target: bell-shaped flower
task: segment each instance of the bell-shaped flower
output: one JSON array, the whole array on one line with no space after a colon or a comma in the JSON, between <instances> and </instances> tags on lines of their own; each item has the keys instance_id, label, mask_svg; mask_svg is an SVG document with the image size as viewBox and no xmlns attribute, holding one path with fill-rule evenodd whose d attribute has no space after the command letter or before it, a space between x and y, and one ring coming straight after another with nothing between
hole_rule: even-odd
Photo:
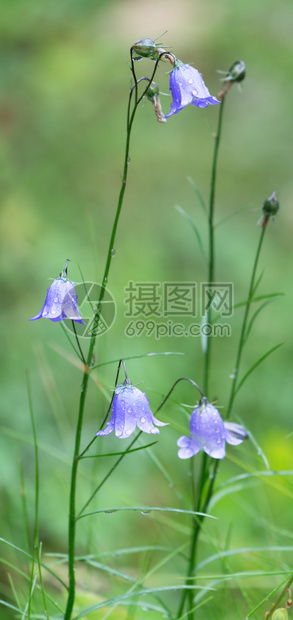
<instances>
[{"instance_id":1,"label":"bell-shaped flower","mask_svg":"<svg viewBox=\"0 0 293 620\"><path fill-rule=\"evenodd\" d=\"M65 276L63 271L58 278L54 280L47 291L47 293L44 305L41 311L34 317L28 320L33 321L42 318L47 318L55 322L70 319L78 323L84 324L80 315L77 305L77 294L74 287L75 283L69 280Z\"/></svg>"},{"instance_id":2,"label":"bell-shaped flower","mask_svg":"<svg viewBox=\"0 0 293 620\"><path fill-rule=\"evenodd\" d=\"M225 443L236 445L240 444L243 440L249 438L246 430L240 425L229 422L223 422L218 410L203 397L200 402L191 415L190 424L190 436L183 436L178 439L177 444L180 448L178 452L178 457L182 459L190 458L202 449L211 457L217 459L223 459L225 456Z\"/></svg>"},{"instance_id":3,"label":"bell-shaped flower","mask_svg":"<svg viewBox=\"0 0 293 620\"><path fill-rule=\"evenodd\" d=\"M208 107L208 104L214 105L220 103L215 97L211 96L207 88L204 83L202 76L195 68L188 64L184 64L176 58L174 67L170 74L170 90L173 98L171 110L164 118L168 118L172 115L177 113L189 104L202 108Z\"/></svg>"},{"instance_id":4,"label":"bell-shaped flower","mask_svg":"<svg viewBox=\"0 0 293 620\"><path fill-rule=\"evenodd\" d=\"M148 400L145 394L137 388L131 384L130 380L126 379L124 382L116 387L112 407L112 415L105 429L98 432L95 436L102 436L110 434L114 429L117 438L128 438L134 431L136 426L142 431L151 434L158 434L160 430L153 425L162 426L167 425L155 418L151 411Z\"/></svg>"}]
</instances>

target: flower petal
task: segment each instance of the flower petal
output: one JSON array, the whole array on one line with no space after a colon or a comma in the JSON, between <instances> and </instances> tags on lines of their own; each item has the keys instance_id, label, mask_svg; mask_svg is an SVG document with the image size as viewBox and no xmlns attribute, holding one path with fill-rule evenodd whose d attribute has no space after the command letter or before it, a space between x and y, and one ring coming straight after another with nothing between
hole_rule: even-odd
<instances>
[{"instance_id":1,"label":"flower petal","mask_svg":"<svg viewBox=\"0 0 293 620\"><path fill-rule=\"evenodd\" d=\"M178 457L181 459L186 459L191 457L198 453L201 448L201 445L192 438L188 436L183 436L178 439L177 444L181 449L178 452Z\"/></svg>"},{"instance_id":2,"label":"flower petal","mask_svg":"<svg viewBox=\"0 0 293 620\"><path fill-rule=\"evenodd\" d=\"M96 433L96 436L103 436L108 435L114 430L115 426L115 421L113 416L112 416L105 429L100 431Z\"/></svg>"},{"instance_id":3,"label":"flower petal","mask_svg":"<svg viewBox=\"0 0 293 620\"><path fill-rule=\"evenodd\" d=\"M244 427L238 424L230 422L224 422L224 425L226 433L226 442L232 445L239 445L244 440L249 438L249 436L247 432Z\"/></svg>"}]
</instances>

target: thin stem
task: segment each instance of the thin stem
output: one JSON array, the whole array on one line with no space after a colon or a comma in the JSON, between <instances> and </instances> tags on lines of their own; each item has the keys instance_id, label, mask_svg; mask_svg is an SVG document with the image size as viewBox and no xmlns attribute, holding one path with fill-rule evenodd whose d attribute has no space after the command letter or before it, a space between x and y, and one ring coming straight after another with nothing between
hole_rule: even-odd
<instances>
[{"instance_id":1,"label":"thin stem","mask_svg":"<svg viewBox=\"0 0 293 620\"><path fill-rule=\"evenodd\" d=\"M75 595L75 544L76 522L75 510L76 498L76 485L80 448L83 419L89 377L89 373L85 372L83 376L80 399L77 425L76 430L74 453L71 474L71 478L69 508L68 548L69 590L64 620L70 620L71 614L73 608ZM94 320L93 334L90 342L87 360L87 367L90 367L96 340L98 326L102 303L105 294L113 253L114 244L125 191L127 178L130 141L131 131L137 107L135 105L129 121L129 107L128 105L127 124L127 133L123 173L122 183L118 201L116 213L111 235L98 305ZM131 93L129 99L131 99Z\"/></svg>"},{"instance_id":2,"label":"thin stem","mask_svg":"<svg viewBox=\"0 0 293 620\"><path fill-rule=\"evenodd\" d=\"M287 582L277 600L275 603L273 603L271 610L265 614L265 620L267 620L272 614L276 609L279 604L282 600L288 590L289 590L290 600L291 600L290 590L289 589L293 581L293 576L291 576L289 580Z\"/></svg>"},{"instance_id":3,"label":"thin stem","mask_svg":"<svg viewBox=\"0 0 293 620\"><path fill-rule=\"evenodd\" d=\"M238 347L236 362L236 369L231 390L230 400L227 411L227 418L230 414L236 393L237 381L239 370L240 362L244 344L248 318L250 306L252 301L258 263L266 228L262 228L255 259L252 272L248 295ZM207 464L208 458L206 454L203 454L202 467L199 485L198 497L196 510L205 513L207 512L210 500L212 496L214 486L220 462L219 460L215 460L210 477L210 478L203 505L201 501L203 489L207 479ZM186 584L194 571L196 547L198 537L204 517L201 517L199 521L194 523L193 536L191 546L190 559L187 579ZM182 597L180 609L177 617L179 618L183 611L186 598L189 597L190 610L192 607L192 592L186 591ZM193 620L193 613L191 610L188 616L188 620Z\"/></svg>"},{"instance_id":4,"label":"thin stem","mask_svg":"<svg viewBox=\"0 0 293 620\"><path fill-rule=\"evenodd\" d=\"M214 283L215 259L214 236L214 210L215 200L216 180L216 176L218 157L219 147L221 135L224 105L225 97L220 105L217 132L215 138L214 151L212 169L210 193L209 206L209 218L208 222L209 230L209 261L208 280L208 284L211 285ZM207 398L208 396L208 388L209 372L211 349L211 337L207 336L207 347L204 362L204 367L203 390ZM207 323L211 324L211 303L209 303L207 313Z\"/></svg>"},{"instance_id":5,"label":"thin stem","mask_svg":"<svg viewBox=\"0 0 293 620\"><path fill-rule=\"evenodd\" d=\"M130 142L131 132L135 116L139 103L147 91L147 85L139 99L138 97L137 80L134 72L135 85L130 92L127 111L127 127L125 153L122 181L116 212L109 244L102 284L101 290L94 319L92 333L85 370L82 383L75 439L75 443L71 475L69 510L68 543L68 558L69 586L67 603L64 618L64 620L70 620L75 598L75 545L76 523L76 513L75 509L76 501L76 486L77 476L84 411L89 378L89 374L88 369L90 368L94 349L98 332L98 326L104 297L107 285L113 253L115 240L126 187L129 159ZM151 79L148 80L148 84L153 80L158 64L159 58L155 65ZM131 103L134 90L135 90L135 102L131 113Z\"/></svg>"},{"instance_id":6,"label":"thin stem","mask_svg":"<svg viewBox=\"0 0 293 620\"><path fill-rule=\"evenodd\" d=\"M33 407L30 379L29 373L27 370L26 374L27 378L27 388L28 392L29 406L31 421L33 436L34 451L35 463L35 514L34 535L33 542L32 563L30 581L30 588L28 604L27 611L27 617L30 618L31 616L31 601L33 588L34 571L35 561L36 563L35 555L38 559L39 543L39 470L38 447L36 430Z\"/></svg>"},{"instance_id":7,"label":"thin stem","mask_svg":"<svg viewBox=\"0 0 293 620\"><path fill-rule=\"evenodd\" d=\"M134 444L142 434L142 430L138 434L132 441L129 445L127 449L117 460L96 488L90 497L80 511L76 517L76 520L80 518L89 504L96 495L97 493L115 470L120 463L130 450Z\"/></svg>"},{"instance_id":8,"label":"thin stem","mask_svg":"<svg viewBox=\"0 0 293 620\"><path fill-rule=\"evenodd\" d=\"M247 301L245 309L240 337L237 354L233 380L231 390L230 398L227 411L227 418L229 417L231 412L234 400L236 394L237 380L238 380L240 363L245 339L248 317L250 308L253 298L253 294L255 282L256 273L260 254L264 238L266 227L261 228L261 233L255 259L250 283Z\"/></svg>"},{"instance_id":9,"label":"thin stem","mask_svg":"<svg viewBox=\"0 0 293 620\"><path fill-rule=\"evenodd\" d=\"M72 325L76 340L81 357L82 360L85 365L86 363L86 361L82 351L78 336L76 330L75 324L73 320L72 321Z\"/></svg>"},{"instance_id":10,"label":"thin stem","mask_svg":"<svg viewBox=\"0 0 293 620\"><path fill-rule=\"evenodd\" d=\"M215 138L212 167L209 206L208 229L209 242L208 275L208 286L211 286L215 280L215 264L214 215L217 165L222 126L223 115L225 96L220 106L219 111L217 132ZM193 519L193 530L189 563L186 579L186 585L188 584L195 562L196 545L202 519L197 522ZM206 350L204 357L203 390L206 397L208 397L209 387L209 374L211 354L211 337L207 336ZM207 462L207 456L204 452L202 456L201 473L199 477L197 494L196 496L195 503L197 510L201 503L203 490L207 474L206 470ZM187 597L189 598L189 607L188 620L192 620L194 615L192 610L193 606L193 592L186 589L183 591L177 618L182 615ZM210 324L212 311L211 303L209 303L207 310L207 323Z\"/></svg>"}]
</instances>

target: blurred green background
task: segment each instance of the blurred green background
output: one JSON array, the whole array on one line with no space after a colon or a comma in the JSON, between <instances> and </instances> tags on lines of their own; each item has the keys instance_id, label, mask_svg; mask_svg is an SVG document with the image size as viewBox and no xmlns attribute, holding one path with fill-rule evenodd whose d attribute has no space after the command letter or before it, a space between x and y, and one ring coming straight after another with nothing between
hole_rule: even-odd
<instances>
[{"instance_id":1,"label":"blurred green background","mask_svg":"<svg viewBox=\"0 0 293 620\"><path fill-rule=\"evenodd\" d=\"M40 452L40 533L44 552L66 552L66 527L69 475L82 373L59 352L73 353L59 325L48 321L27 322L41 310L49 278L56 278L70 257L69 278L80 282L79 265L85 280L101 282L121 180L130 76L128 65L129 47L140 37L158 38L184 62L195 64L213 96L221 89L219 70L227 70L235 60L244 59L248 70L241 94L235 85L227 97L218 172L216 204L216 222L243 207L239 214L216 229L216 279L234 282L236 304L245 299L260 230L257 226L263 201L275 190L282 206L275 222L269 224L258 271L263 273L259 294L277 291L286 293L259 315L242 360L243 373L269 348L282 341L286 344L260 366L237 397L234 411L251 431L273 469L292 469L292 197L292 126L292 2L284 0L216 0L147 1L51 0L50 4L34 0L1 0L0 118L2 345L1 432L0 437L1 489L0 502L1 536L25 549L20 469L24 475L30 530L33 522L34 464L25 370L29 369ZM214 133L217 125L218 105L201 110L189 106L164 125L158 124L148 101L138 111L132 135L128 182L108 285L117 305L117 319L109 332L97 340L96 363L152 352L177 351L185 355L141 358L127 363L129 377L147 393L153 412L178 376L187 375L202 384L202 356L198 338L127 338L123 288L131 281L205 281L208 274L192 229L174 207L178 203L196 223L206 246L207 229L201 208L187 177L192 177L208 201ZM292 543L292 486L288 480L278 486L260 485L222 500L213 511L220 520L205 531L202 558L224 545L229 532L231 548ZM117 516L104 515L79 522L78 553L103 551L161 541L169 546L187 543L188 519L149 517L128 513ZM90 509L119 505L180 505L173 490L146 451L128 457ZM153 450L187 499L189 491L188 463L178 461L176 447L179 429L187 431L187 420L174 404L162 410L162 420L171 419L173 426L162 434ZM241 618L282 579L278 577L233 584L233 606L227 608L227 593L207 604L199 618L235 618L235 604ZM238 310L231 321L233 339L218 339L213 346L211 396L226 410L242 311ZM102 389L92 382L86 409L83 442L90 441L103 419L116 371L115 365L107 365L95 374ZM242 472L241 461L250 470L266 468L252 444L228 451L230 458L221 466L220 481ZM82 464L80 492L82 504L113 460L99 459ZM92 587L82 574L80 586L107 597L117 585L100 572ZM259 569L286 567L290 557L273 554L254 561ZM184 567L171 562L155 582L174 582ZM192 406L197 398L190 386L182 384L173 397ZM168 94L168 65L160 66L156 79L162 92ZM118 451L122 444L113 437L102 440L97 449ZM152 560L135 556L128 560L134 575ZM12 601L5 565L1 575L1 597ZM138 75L150 75L151 61L136 63ZM249 570L252 563L244 556L236 569ZM170 111L171 97L161 97L164 112ZM5 546L0 555L12 557Z\"/></svg>"}]
</instances>

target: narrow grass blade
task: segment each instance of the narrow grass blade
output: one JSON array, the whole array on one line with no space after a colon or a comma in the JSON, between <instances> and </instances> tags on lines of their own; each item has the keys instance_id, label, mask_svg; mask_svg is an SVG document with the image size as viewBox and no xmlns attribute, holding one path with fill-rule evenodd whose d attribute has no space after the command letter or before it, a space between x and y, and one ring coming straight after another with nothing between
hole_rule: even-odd
<instances>
[{"instance_id":1,"label":"narrow grass blade","mask_svg":"<svg viewBox=\"0 0 293 620\"><path fill-rule=\"evenodd\" d=\"M246 342L251 331L253 325L256 319L265 307L277 299L277 297L275 296L269 299L262 304L261 305L255 312L252 317L247 327L247 328L244 339L243 344Z\"/></svg>"},{"instance_id":2,"label":"narrow grass blade","mask_svg":"<svg viewBox=\"0 0 293 620\"><path fill-rule=\"evenodd\" d=\"M123 595L119 596L115 598L104 601L98 604L87 608L77 615L73 617L73 620L78 620L86 616L92 612L103 607L108 607L116 604L120 604L122 601L127 600L136 596L140 596L153 595L157 593L178 591L186 589L189 590L203 590L210 591L215 589L211 587L205 587L197 585L179 585L174 585L155 588L148 588Z\"/></svg>"},{"instance_id":3,"label":"narrow grass blade","mask_svg":"<svg viewBox=\"0 0 293 620\"><path fill-rule=\"evenodd\" d=\"M202 242L200 234L196 226L191 218L187 213L181 206L177 205L175 205L176 210L181 214L191 227L193 230L196 236L200 250L204 259L205 261L206 259Z\"/></svg>"},{"instance_id":4,"label":"narrow grass blade","mask_svg":"<svg viewBox=\"0 0 293 620\"><path fill-rule=\"evenodd\" d=\"M235 395L237 394L244 383L253 371L270 355L284 344L284 341L273 347L262 356L257 361L247 372L242 379L238 385L235 391Z\"/></svg>"},{"instance_id":5,"label":"narrow grass blade","mask_svg":"<svg viewBox=\"0 0 293 620\"><path fill-rule=\"evenodd\" d=\"M185 514L190 515L195 517L200 516L207 517L213 519L218 519L211 515L205 513L188 510L166 507L140 506L142 507L118 507L106 509L99 509L90 513L83 514L78 517L78 519L93 515L102 513L109 514L113 514L117 512L124 511L139 511L141 514L146 515L150 514L152 512L162 512L178 514Z\"/></svg>"},{"instance_id":6,"label":"narrow grass blade","mask_svg":"<svg viewBox=\"0 0 293 620\"><path fill-rule=\"evenodd\" d=\"M244 205L246 206L241 207L238 209L229 214L217 222L216 221L215 228L220 226L237 215L241 212L248 209L249 208L248 205Z\"/></svg>"},{"instance_id":7,"label":"narrow grass blade","mask_svg":"<svg viewBox=\"0 0 293 620\"><path fill-rule=\"evenodd\" d=\"M94 455L84 456L80 457L80 460L85 459L97 458L101 457L114 456L124 455L125 453L125 449L124 451L118 452L109 453L105 453ZM141 446L137 448L131 449L127 452L127 454L148 448L158 443L158 441L154 441L154 442Z\"/></svg>"},{"instance_id":8,"label":"narrow grass blade","mask_svg":"<svg viewBox=\"0 0 293 620\"><path fill-rule=\"evenodd\" d=\"M208 214L206 205L202 195L199 189L196 184L192 178L188 176L187 179L190 184L192 187L197 197L205 215L207 216Z\"/></svg>"}]
</instances>

